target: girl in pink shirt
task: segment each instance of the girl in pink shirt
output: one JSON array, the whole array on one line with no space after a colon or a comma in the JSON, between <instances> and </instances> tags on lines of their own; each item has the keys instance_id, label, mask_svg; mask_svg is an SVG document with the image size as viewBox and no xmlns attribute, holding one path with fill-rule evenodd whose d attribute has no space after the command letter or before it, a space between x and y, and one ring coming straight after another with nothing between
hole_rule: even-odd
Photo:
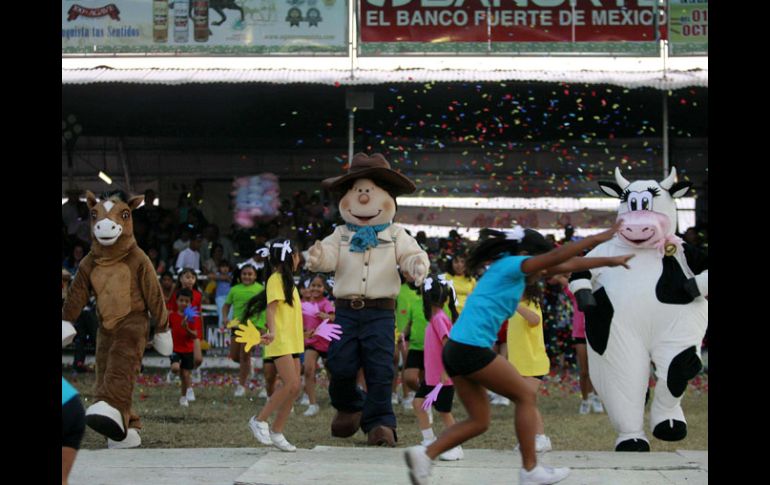
<instances>
[{"instance_id":1,"label":"girl in pink shirt","mask_svg":"<svg viewBox=\"0 0 770 485\"><path fill-rule=\"evenodd\" d=\"M422 289L423 309L426 319L430 320L425 332L424 353L425 376L413 401L413 406L423 438L422 445L427 446L436 439L428 414L423 408L426 398L431 400L446 429L456 423L451 412L454 393L453 384L444 369L442 361L443 347L448 338L453 322L459 316L455 306L456 296L452 283L441 276L431 275L426 278ZM455 461L463 458L463 452L460 445L441 454L438 458L445 461ZM448 300L448 307L452 315L451 321L443 309Z\"/></svg>"},{"instance_id":2,"label":"girl in pink shirt","mask_svg":"<svg viewBox=\"0 0 770 485\"><path fill-rule=\"evenodd\" d=\"M592 410L596 413L604 413L603 406L593 387L590 377L588 367L588 363L585 324L585 314L578 309L576 299L573 293L569 290L568 284L564 283L564 290L571 302L573 308L572 337L576 353L579 375L582 400L579 410L579 414L583 415L587 414ZM568 276L560 275L566 280Z\"/></svg>"},{"instance_id":3,"label":"girl in pink shirt","mask_svg":"<svg viewBox=\"0 0 770 485\"><path fill-rule=\"evenodd\" d=\"M316 366L319 358L326 359L330 341L314 335L315 329L325 320L333 321L335 313L334 305L324 296L327 290L324 278L319 275L314 275L310 278L308 287L309 297L307 301L303 302L303 327L305 338L305 356L304 363L305 389L309 402L308 408L303 415L308 416L314 416L320 411L316 398Z\"/></svg>"}]
</instances>

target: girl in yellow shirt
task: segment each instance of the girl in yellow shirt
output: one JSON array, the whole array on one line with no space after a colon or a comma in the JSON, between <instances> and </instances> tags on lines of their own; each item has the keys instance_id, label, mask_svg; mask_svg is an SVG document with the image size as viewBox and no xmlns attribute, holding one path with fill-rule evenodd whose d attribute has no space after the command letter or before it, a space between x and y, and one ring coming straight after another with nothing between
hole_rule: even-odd
<instances>
[{"instance_id":1,"label":"girl in yellow shirt","mask_svg":"<svg viewBox=\"0 0 770 485\"><path fill-rule=\"evenodd\" d=\"M549 373L550 367L550 361L546 352L543 332L541 304L542 300L542 288L539 283L527 284L515 314L508 321L507 335L508 351L508 360L532 387L537 395L543 377ZM535 443L536 452L544 452L552 449L550 439L544 434L544 423L539 408L536 412L537 420Z\"/></svg>"},{"instance_id":2,"label":"girl in yellow shirt","mask_svg":"<svg viewBox=\"0 0 770 485\"><path fill-rule=\"evenodd\" d=\"M296 452L296 447L287 441L282 432L292 408L293 403L300 391L300 356L304 351L303 323L300 296L294 283L293 274L297 271L300 261L299 252L296 246L291 240L279 238L268 242L269 258L272 273L267 282L266 290L253 298L258 299L257 307L266 306L267 332L260 337L265 346L265 358L272 359L275 365L283 386L276 388L269 400L257 416L252 416L248 425L255 437L263 444L272 445L284 451ZM275 411L277 413L270 430L267 420Z\"/></svg>"},{"instance_id":3,"label":"girl in yellow shirt","mask_svg":"<svg viewBox=\"0 0 770 485\"><path fill-rule=\"evenodd\" d=\"M461 313L468 295L471 293L476 285L476 279L467 274L466 262L466 258L464 254L456 254L448 261L446 274L444 275L446 280L452 281L457 297L457 303L456 308L459 314ZM445 313L449 311L447 306Z\"/></svg>"}]
</instances>

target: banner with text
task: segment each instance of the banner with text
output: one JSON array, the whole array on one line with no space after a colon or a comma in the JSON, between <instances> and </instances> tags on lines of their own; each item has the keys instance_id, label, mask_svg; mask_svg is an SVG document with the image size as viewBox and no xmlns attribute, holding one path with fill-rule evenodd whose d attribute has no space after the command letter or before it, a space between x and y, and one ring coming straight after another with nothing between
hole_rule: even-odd
<instances>
[{"instance_id":1,"label":"banner with text","mask_svg":"<svg viewBox=\"0 0 770 485\"><path fill-rule=\"evenodd\" d=\"M214 55L316 53L347 55L348 45L348 9L346 0L89 0L62 0L62 54L139 53Z\"/></svg>"},{"instance_id":2,"label":"banner with text","mask_svg":"<svg viewBox=\"0 0 770 485\"><path fill-rule=\"evenodd\" d=\"M669 25L669 52L671 56L686 55L708 55L708 0L669 0L669 13L668 17Z\"/></svg>"},{"instance_id":3,"label":"banner with text","mask_svg":"<svg viewBox=\"0 0 770 485\"><path fill-rule=\"evenodd\" d=\"M659 55L659 41L665 33L665 15L657 9L657 0L395 0L359 0L359 28L360 50L362 55L441 52L472 53L578 53L652 55Z\"/></svg>"}]
</instances>

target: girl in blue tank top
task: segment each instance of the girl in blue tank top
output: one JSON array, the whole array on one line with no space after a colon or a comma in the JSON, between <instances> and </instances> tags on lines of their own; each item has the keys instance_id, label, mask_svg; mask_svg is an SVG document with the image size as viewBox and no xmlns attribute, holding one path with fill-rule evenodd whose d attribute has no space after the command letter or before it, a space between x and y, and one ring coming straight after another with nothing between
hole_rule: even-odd
<instances>
[{"instance_id":1,"label":"girl in blue tank top","mask_svg":"<svg viewBox=\"0 0 770 485\"><path fill-rule=\"evenodd\" d=\"M508 398L516 404L515 425L523 465L520 474L520 483L551 484L564 479L569 473L569 468L552 468L538 465L535 450L535 438L537 422L536 391L507 360L490 350L503 323L514 314L526 284L556 274L581 271L602 266L625 266L632 255L604 258L577 257L586 250L611 238L621 225L617 223L607 231L555 249L536 231L519 227L507 230L482 230L482 239L471 252L466 264L471 274L486 265L487 269L468 298L458 320L454 323L442 355L445 370L454 383L457 394L466 407L468 418L446 429L438 439L429 446L416 446L406 450L406 460L410 469L410 476L414 484L427 484L433 460L441 454L484 432L490 424L490 406L487 389Z\"/></svg>"}]
</instances>

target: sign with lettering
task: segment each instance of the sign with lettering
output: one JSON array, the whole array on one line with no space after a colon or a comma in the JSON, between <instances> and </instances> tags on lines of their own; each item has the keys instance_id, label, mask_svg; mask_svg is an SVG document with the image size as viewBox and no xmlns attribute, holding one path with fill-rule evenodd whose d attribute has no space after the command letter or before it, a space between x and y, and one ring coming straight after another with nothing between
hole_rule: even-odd
<instances>
[{"instance_id":1,"label":"sign with lettering","mask_svg":"<svg viewBox=\"0 0 770 485\"><path fill-rule=\"evenodd\" d=\"M669 34L669 51L671 56L684 55L708 55L708 0L669 0L668 30Z\"/></svg>"},{"instance_id":2,"label":"sign with lettering","mask_svg":"<svg viewBox=\"0 0 770 485\"><path fill-rule=\"evenodd\" d=\"M348 55L348 0L62 0L62 54L144 53L176 55L224 55L282 53L318 53Z\"/></svg>"},{"instance_id":3,"label":"sign with lettering","mask_svg":"<svg viewBox=\"0 0 770 485\"><path fill-rule=\"evenodd\" d=\"M562 52L658 55L658 42L661 37L661 25L665 27L665 16L658 9L656 0L359 0L359 27L361 54L391 54L399 52L424 52L547 53Z\"/></svg>"}]
</instances>

